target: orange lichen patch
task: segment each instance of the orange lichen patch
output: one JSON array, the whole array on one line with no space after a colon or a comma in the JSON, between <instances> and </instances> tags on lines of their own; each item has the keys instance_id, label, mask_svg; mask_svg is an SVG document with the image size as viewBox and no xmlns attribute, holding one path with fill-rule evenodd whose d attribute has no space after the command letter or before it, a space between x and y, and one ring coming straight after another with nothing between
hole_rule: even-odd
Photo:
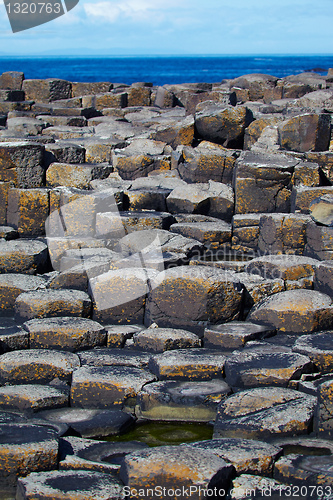
<instances>
[{"instance_id":1,"label":"orange lichen patch","mask_svg":"<svg viewBox=\"0 0 333 500\"><path fill-rule=\"evenodd\" d=\"M4 408L21 410L31 410L36 411L45 408L67 406L68 404L68 396L53 387L29 384L27 385L17 385L0 387L0 407Z\"/></svg>"},{"instance_id":2,"label":"orange lichen patch","mask_svg":"<svg viewBox=\"0 0 333 500\"><path fill-rule=\"evenodd\" d=\"M128 105L129 107L134 106L150 106L151 102L151 95L152 91L151 88L145 87L140 87L136 88L134 87L130 87L132 88L127 88L126 90L128 97Z\"/></svg>"},{"instance_id":3,"label":"orange lichen patch","mask_svg":"<svg viewBox=\"0 0 333 500\"><path fill-rule=\"evenodd\" d=\"M261 389L259 390L255 389L247 391L244 393L239 393L234 396L229 397L223 404L223 412L226 416L235 417L270 408L274 406L287 403L294 400L297 395L292 391L287 391L284 389L275 388L273 389Z\"/></svg>"}]
</instances>

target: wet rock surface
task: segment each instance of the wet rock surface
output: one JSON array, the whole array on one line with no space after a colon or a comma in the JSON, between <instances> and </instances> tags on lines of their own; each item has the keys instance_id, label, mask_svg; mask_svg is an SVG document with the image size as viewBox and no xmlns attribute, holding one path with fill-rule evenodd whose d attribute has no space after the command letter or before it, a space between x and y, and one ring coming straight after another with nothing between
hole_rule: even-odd
<instances>
[{"instance_id":1,"label":"wet rock surface","mask_svg":"<svg viewBox=\"0 0 333 500\"><path fill-rule=\"evenodd\" d=\"M165 498L188 498L186 487L191 489L191 498L202 498L202 489L214 498L289 498L298 492L289 488L303 486L303 498L332 498L333 405L332 346L333 313L332 146L330 120L333 112L331 79L310 72L281 79L268 75L247 75L221 83L154 86L146 81L128 86L110 82L80 83L53 79L28 81L20 71L0 74L0 500L47 499L81 499L160 498L158 487L165 488ZM177 425L182 444L151 447L124 437L145 422ZM180 423L214 429L213 439L198 441L188 444Z\"/></svg>"}]
</instances>

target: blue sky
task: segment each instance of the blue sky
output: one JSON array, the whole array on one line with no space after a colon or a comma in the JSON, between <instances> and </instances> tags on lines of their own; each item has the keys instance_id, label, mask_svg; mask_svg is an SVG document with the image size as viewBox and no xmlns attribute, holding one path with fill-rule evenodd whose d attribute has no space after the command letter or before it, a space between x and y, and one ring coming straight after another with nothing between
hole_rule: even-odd
<instances>
[{"instance_id":1,"label":"blue sky","mask_svg":"<svg viewBox=\"0 0 333 500\"><path fill-rule=\"evenodd\" d=\"M332 33L333 7L333 0L320 0L316 2L304 0L143 0L81 0L75 8L64 16L41 26L20 33L12 34L3 1L0 0L0 55L94 55L205 54L333 54L333 37Z\"/></svg>"}]
</instances>

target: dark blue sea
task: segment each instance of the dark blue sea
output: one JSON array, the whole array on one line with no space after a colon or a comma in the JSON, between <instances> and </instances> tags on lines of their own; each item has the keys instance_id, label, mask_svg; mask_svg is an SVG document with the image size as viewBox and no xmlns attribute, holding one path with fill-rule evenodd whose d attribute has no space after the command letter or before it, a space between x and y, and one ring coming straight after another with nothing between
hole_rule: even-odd
<instances>
[{"instance_id":1,"label":"dark blue sea","mask_svg":"<svg viewBox=\"0 0 333 500\"><path fill-rule=\"evenodd\" d=\"M7 71L23 71L26 78L50 78L54 77L72 81L106 81L129 84L140 81L151 82L155 85L175 83L206 82L219 82L224 79L234 78L238 76L250 73L264 73L278 77L282 77L307 71L314 71L325 76L329 67L333 67L333 56L321 55L299 56L295 55L271 56L189 56L179 57L175 56L97 57L37 57L33 58L7 57L0 57L0 73Z\"/></svg>"}]
</instances>

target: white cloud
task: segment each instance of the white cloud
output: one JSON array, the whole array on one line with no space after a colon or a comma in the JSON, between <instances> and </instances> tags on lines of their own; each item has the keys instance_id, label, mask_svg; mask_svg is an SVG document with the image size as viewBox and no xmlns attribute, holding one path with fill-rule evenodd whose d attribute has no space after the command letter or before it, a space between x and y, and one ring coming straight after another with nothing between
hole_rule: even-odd
<instances>
[{"instance_id":1,"label":"white cloud","mask_svg":"<svg viewBox=\"0 0 333 500\"><path fill-rule=\"evenodd\" d=\"M153 16L155 20L162 20L166 12L184 2L184 0L169 0L166 8L166 4L165 0L134 0L112 1L102 1L95 3L84 3L83 7L88 17L100 20L104 19L109 22L114 23L120 19L129 19L135 21L149 21Z\"/></svg>"}]
</instances>

